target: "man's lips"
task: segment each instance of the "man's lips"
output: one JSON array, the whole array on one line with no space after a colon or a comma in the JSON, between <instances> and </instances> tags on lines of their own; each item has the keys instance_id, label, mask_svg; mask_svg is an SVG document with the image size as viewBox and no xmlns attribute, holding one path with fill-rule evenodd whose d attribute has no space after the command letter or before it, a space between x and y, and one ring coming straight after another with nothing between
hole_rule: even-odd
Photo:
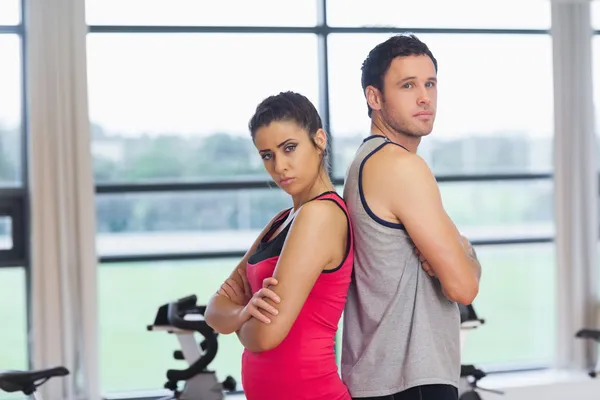
<instances>
[{"instance_id":1,"label":"man's lips","mask_svg":"<svg viewBox=\"0 0 600 400\"><path fill-rule=\"evenodd\" d=\"M412 115L416 118L421 119L431 119L433 116L433 112L429 111L422 111Z\"/></svg>"}]
</instances>

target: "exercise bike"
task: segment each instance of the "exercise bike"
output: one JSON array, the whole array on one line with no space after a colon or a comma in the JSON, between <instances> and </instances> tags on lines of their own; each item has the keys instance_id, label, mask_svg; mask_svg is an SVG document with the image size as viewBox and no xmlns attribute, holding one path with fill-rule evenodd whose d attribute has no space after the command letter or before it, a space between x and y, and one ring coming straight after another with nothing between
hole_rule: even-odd
<instances>
[{"instance_id":1,"label":"exercise bike","mask_svg":"<svg viewBox=\"0 0 600 400\"><path fill-rule=\"evenodd\" d=\"M9 393L18 392L22 392L24 395L29 396L36 400L43 400L41 395L37 391L37 389L50 379L56 377L63 377L69 375L69 370L61 366L52 368L27 371L6 371L0 372L0 390Z\"/></svg>"},{"instance_id":2,"label":"exercise bike","mask_svg":"<svg viewBox=\"0 0 600 400\"><path fill-rule=\"evenodd\" d=\"M594 329L585 328L578 331L574 337L587 340L593 340L600 343L600 330ZM594 368L587 373L591 378L595 378L600 370L600 358L597 358L596 364Z\"/></svg>"},{"instance_id":3,"label":"exercise bike","mask_svg":"<svg viewBox=\"0 0 600 400\"><path fill-rule=\"evenodd\" d=\"M478 382L482 379L486 377L486 373L482 370L477 368L473 365L461 365L461 369L459 387L459 400L482 400L477 390L500 394L504 392L489 389L485 389L478 386ZM479 327L485 323L485 319L480 319L475 311L474 307L471 305L466 306L459 304L461 323L461 347L464 347L467 335L470 331Z\"/></svg>"},{"instance_id":4,"label":"exercise bike","mask_svg":"<svg viewBox=\"0 0 600 400\"><path fill-rule=\"evenodd\" d=\"M223 382L218 382L215 371L207 370L208 366L216 356L218 348L217 333L204 321L205 305L196 305L197 299L195 294L170 303L165 304L159 307L153 324L146 327L150 331L164 331L177 336L181 349L174 352L173 356L177 360L184 360L189 364L188 368L179 370L170 368L166 373L167 381L163 387L172 391L173 395L160 400L167 400L177 399L186 400L223 400L225 396L225 391L234 392L238 383L229 375ZM194 336L197 331L204 339L201 343L197 343ZM179 382L184 382L183 390L178 390Z\"/></svg>"}]
</instances>

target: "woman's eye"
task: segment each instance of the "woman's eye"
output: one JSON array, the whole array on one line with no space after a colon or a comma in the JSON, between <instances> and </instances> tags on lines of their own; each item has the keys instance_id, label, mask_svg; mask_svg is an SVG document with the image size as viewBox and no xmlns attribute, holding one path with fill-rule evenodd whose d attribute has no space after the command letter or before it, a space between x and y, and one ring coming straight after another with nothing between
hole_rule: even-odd
<instances>
[{"instance_id":1,"label":"woman's eye","mask_svg":"<svg viewBox=\"0 0 600 400\"><path fill-rule=\"evenodd\" d=\"M263 154L262 157L263 160L269 160L271 158L271 154Z\"/></svg>"},{"instance_id":2,"label":"woman's eye","mask_svg":"<svg viewBox=\"0 0 600 400\"><path fill-rule=\"evenodd\" d=\"M285 147L285 150L289 152L289 151L293 151L296 147L296 145L289 145Z\"/></svg>"}]
</instances>

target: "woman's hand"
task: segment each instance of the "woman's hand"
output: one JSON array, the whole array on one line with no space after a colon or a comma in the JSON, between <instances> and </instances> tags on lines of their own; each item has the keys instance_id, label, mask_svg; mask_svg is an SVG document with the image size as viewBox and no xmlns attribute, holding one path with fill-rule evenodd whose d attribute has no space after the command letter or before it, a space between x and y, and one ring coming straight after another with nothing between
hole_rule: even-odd
<instances>
[{"instance_id":1,"label":"woman's hand","mask_svg":"<svg viewBox=\"0 0 600 400\"><path fill-rule=\"evenodd\" d=\"M280 299L278 295L269 288L269 286L274 286L278 283L276 279L272 277L267 277L263 282L262 288L257 291L249 300L241 313L241 317L244 322L253 317L264 323L270 323L271 321L269 317L264 314L269 313L272 315L278 315L278 310L265 301L266 297L275 303L279 303ZM249 288L249 286L246 279L243 284Z\"/></svg>"},{"instance_id":2,"label":"woman's hand","mask_svg":"<svg viewBox=\"0 0 600 400\"><path fill-rule=\"evenodd\" d=\"M221 286L217 293L228 298L235 303L241 306L246 306L249 301L252 297L251 289L246 277L245 271L238 269L238 273L240 276L243 283L243 287L234 279L230 278L225 281Z\"/></svg>"}]
</instances>

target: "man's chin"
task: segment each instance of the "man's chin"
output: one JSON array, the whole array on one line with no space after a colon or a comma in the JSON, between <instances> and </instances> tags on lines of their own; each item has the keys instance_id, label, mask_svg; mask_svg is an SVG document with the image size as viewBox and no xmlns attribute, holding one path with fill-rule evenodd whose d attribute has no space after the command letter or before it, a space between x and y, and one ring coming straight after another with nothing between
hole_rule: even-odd
<instances>
[{"instance_id":1,"label":"man's chin","mask_svg":"<svg viewBox=\"0 0 600 400\"><path fill-rule=\"evenodd\" d=\"M416 138L420 138L425 137L431 134L432 130L422 131L424 130L416 130L409 133L409 136Z\"/></svg>"},{"instance_id":2,"label":"man's chin","mask_svg":"<svg viewBox=\"0 0 600 400\"><path fill-rule=\"evenodd\" d=\"M433 130L433 125L430 126L422 127L418 128L420 129L415 129L415 132L417 136L423 137L427 136L431 134Z\"/></svg>"}]
</instances>

